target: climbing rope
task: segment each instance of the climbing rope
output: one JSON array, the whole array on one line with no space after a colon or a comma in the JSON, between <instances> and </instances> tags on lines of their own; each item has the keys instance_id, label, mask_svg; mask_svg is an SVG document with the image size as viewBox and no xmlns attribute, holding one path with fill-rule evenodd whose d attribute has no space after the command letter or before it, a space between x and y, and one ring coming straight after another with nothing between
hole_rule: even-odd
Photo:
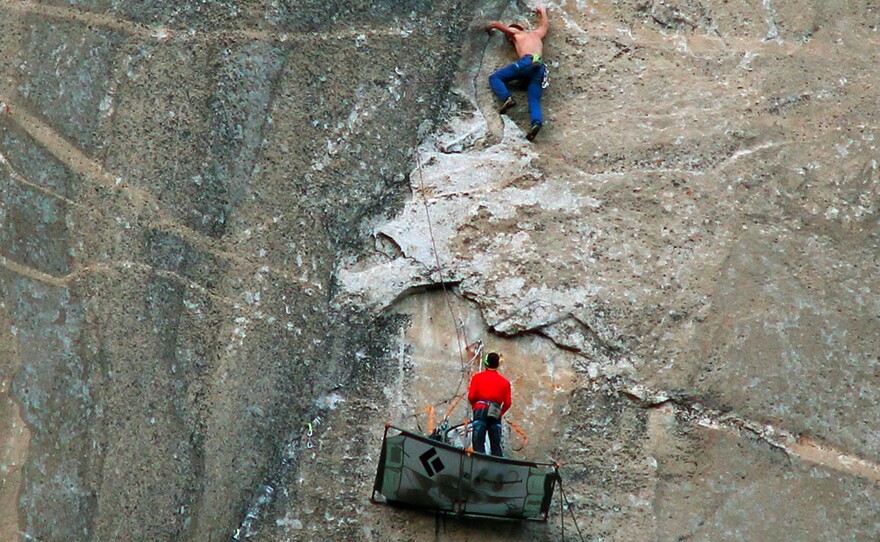
<instances>
[{"instance_id":1,"label":"climbing rope","mask_svg":"<svg viewBox=\"0 0 880 542\"><path fill-rule=\"evenodd\" d=\"M392 425L401 425L404 420L415 419L417 427L420 432L424 433L419 420L419 416L423 414L429 414L430 412L438 407L452 403L454 405L447 410L446 419L451 412L464 396L460 394L453 396L401 417L392 422Z\"/></svg>"},{"instance_id":2,"label":"climbing rope","mask_svg":"<svg viewBox=\"0 0 880 542\"><path fill-rule=\"evenodd\" d=\"M441 428L444 423L448 425L448 421L455 410L465 398L465 394L461 390L466 374L468 375L472 372L471 367L481 359L483 347L482 341L479 341L467 346L468 351L471 347L474 347L473 356L465 363L465 367L461 373L459 382L455 392L453 395L443 400L420 409L410 414L402 416L392 423L394 425L400 425L404 420L414 419L417 429L422 433L431 435L434 431L434 414L438 407L445 405L450 405L445 410L441 424ZM424 431L421 424L420 417L422 414L426 414L428 418L428 432ZM470 422L469 417L465 415L466 421L459 425L465 425Z\"/></svg>"},{"instance_id":3,"label":"climbing rope","mask_svg":"<svg viewBox=\"0 0 880 542\"><path fill-rule=\"evenodd\" d=\"M433 415L435 406L452 403L445 413L441 425L448 425L449 418L465 396L462 390L466 378L470 377L474 370L474 363L478 368L483 350L483 344L481 340L472 343L468 342L464 328L463 322L454 309L444 276L444 267L440 259L429 206L427 200L421 158L417 151L416 160L419 179L419 188L422 195L422 204L425 210L426 220L439 281L442 288L446 305L451 317L455 331L461 366L459 382L453 395L449 398L403 418L415 417L418 429L422 431L418 416L425 411L429 416L429 431L433 433L434 423ZM514 451L519 451L528 444L528 439L524 431L515 424L508 422L511 429L519 435L522 440L522 445ZM472 357L465 362L465 352L473 351Z\"/></svg>"},{"instance_id":4,"label":"climbing rope","mask_svg":"<svg viewBox=\"0 0 880 542\"><path fill-rule=\"evenodd\" d=\"M425 192L424 182L420 155L416 153L417 168L419 176L420 190L422 194L422 202L425 210L427 223L440 284L443 290L447 307L450 312L455 330L458 345L460 360L463 370L465 362L465 349L468 344L460 318L458 318L451 303L448 289L447 289L443 274L444 268L440 260L435 236L433 230L432 221L427 200L424 196Z\"/></svg>"},{"instance_id":5,"label":"climbing rope","mask_svg":"<svg viewBox=\"0 0 880 542\"><path fill-rule=\"evenodd\" d=\"M474 354L470 359L462 365L460 373L460 378L453 395L453 399L457 398L455 402L446 415L446 419L452 411L457 405L460 400L464 398L464 393L461 391L466 377L470 377L473 371L473 366L476 364L479 368L483 349L483 344L481 340L479 340L474 343L470 344L465 347L466 351L475 345Z\"/></svg>"},{"instance_id":6,"label":"climbing rope","mask_svg":"<svg viewBox=\"0 0 880 542\"><path fill-rule=\"evenodd\" d=\"M557 479L559 483L560 492L562 499L560 502L560 518L562 542L565 542L565 518L564 511L567 506L580 541L584 542L583 534L582 534L571 504L566 497L561 476L557 467L556 472Z\"/></svg>"},{"instance_id":7,"label":"climbing rope","mask_svg":"<svg viewBox=\"0 0 880 542\"><path fill-rule=\"evenodd\" d=\"M523 429L522 429L516 424L512 422L505 420L513 431L520 437L522 443L519 447L515 447L511 446L511 450L519 452L528 444L528 439L527 435Z\"/></svg>"}]
</instances>

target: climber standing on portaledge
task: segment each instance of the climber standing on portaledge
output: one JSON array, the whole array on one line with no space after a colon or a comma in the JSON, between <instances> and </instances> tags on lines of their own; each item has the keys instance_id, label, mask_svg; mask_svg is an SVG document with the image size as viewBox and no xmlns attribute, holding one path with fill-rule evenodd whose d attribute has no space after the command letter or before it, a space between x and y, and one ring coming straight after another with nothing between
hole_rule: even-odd
<instances>
[{"instance_id":1,"label":"climber standing on portaledge","mask_svg":"<svg viewBox=\"0 0 880 542\"><path fill-rule=\"evenodd\" d=\"M531 126L526 136L529 141L533 141L542 127L543 119L540 100L543 92L546 69L542 56L543 50L543 40L549 31L549 23L546 6L541 5L535 10L539 17L538 28L533 31L527 31L519 24L505 25L496 21L486 26L486 31L491 34L493 29L500 30L514 47L519 60L494 72L488 79L494 93L503 103L499 111L502 115L516 104L506 84L517 79L527 83L527 92L531 122Z\"/></svg>"},{"instance_id":2,"label":"climber standing on portaledge","mask_svg":"<svg viewBox=\"0 0 880 542\"><path fill-rule=\"evenodd\" d=\"M475 374L472 378L468 390L468 400L473 410L473 450L479 453L485 453L485 439L488 432L491 454L495 456L502 456L502 429L501 420L503 416L511 406L511 386L509 381L497 372L502 359L498 353L492 352L487 355L483 363L486 370Z\"/></svg>"}]
</instances>

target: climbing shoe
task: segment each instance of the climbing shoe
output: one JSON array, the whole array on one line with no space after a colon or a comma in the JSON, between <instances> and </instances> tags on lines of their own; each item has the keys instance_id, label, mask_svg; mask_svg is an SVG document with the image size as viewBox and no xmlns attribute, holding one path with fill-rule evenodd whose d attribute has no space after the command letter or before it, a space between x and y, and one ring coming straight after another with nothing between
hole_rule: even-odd
<instances>
[{"instance_id":1,"label":"climbing shoe","mask_svg":"<svg viewBox=\"0 0 880 542\"><path fill-rule=\"evenodd\" d=\"M499 113L502 114L506 113L509 110L516 105L516 101L512 97L508 97L499 109Z\"/></svg>"},{"instance_id":2,"label":"climbing shoe","mask_svg":"<svg viewBox=\"0 0 880 542\"><path fill-rule=\"evenodd\" d=\"M534 123L526 135L526 139L529 141L533 141L541 129L543 125L540 123Z\"/></svg>"}]
</instances>

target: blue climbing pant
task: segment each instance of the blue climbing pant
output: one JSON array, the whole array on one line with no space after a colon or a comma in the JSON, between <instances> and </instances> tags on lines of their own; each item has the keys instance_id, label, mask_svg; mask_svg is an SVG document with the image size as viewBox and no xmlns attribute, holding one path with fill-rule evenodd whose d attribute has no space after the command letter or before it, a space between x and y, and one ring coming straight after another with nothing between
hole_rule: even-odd
<instances>
[{"instance_id":1,"label":"blue climbing pant","mask_svg":"<svg viewBox=\"0 0 880 542\"><path fill-rule=\"evenodd\" d=\"M542 94L542 83L546 69L543 62L533 62L533 55L526 55L517 61L496 71L489 78L490 86L495 94L502 102L511 96L506 84L515 80L526 81L530 116L532 124L543 123L542 111L540 101Z\"/></svg>"},{"instance_id":2,"label":"blue climbing pant","mask_svg":"<svg viewBox=\"0 0 880 542\"><path fill-rule=\"evenodd\" d=\"M502 426L500 421L477 420L473 420L473 433L472 438L474 451L480 453L485 453L485 440L488 431L490 445L491 455L502 457L501 439L502 441Z\"/></svg>"}]
</instances>

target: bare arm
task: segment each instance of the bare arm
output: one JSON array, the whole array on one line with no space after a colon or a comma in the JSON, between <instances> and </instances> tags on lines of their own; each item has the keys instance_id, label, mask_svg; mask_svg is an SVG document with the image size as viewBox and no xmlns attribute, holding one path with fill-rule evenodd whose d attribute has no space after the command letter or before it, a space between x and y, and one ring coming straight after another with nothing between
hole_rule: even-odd
<instances>
[{"instance_id":1,"label":"bare arm","mask_svg":"<svg viewBox=\"0 0 880 542\"><path fill-rule=\"evenodd\" d=\"M549 20L547 14L546 6L541 5L536 9L539 19L539 23L538 28L533 32L542 40L547 34L549 30Z\"/></svg>"},{"instance_id":2,"label":"bare arm","mask_svg":"<svg viewBox=\"0 0 880 542\"><path fill-rule=\"evenodd\" d=\"M503 33L509 38L514 35L515 31L511 29L507 26L497 21L494 21L485 27L486 32L491 34L492 29L497 29Z\"/></svg>"}]
</instances>

